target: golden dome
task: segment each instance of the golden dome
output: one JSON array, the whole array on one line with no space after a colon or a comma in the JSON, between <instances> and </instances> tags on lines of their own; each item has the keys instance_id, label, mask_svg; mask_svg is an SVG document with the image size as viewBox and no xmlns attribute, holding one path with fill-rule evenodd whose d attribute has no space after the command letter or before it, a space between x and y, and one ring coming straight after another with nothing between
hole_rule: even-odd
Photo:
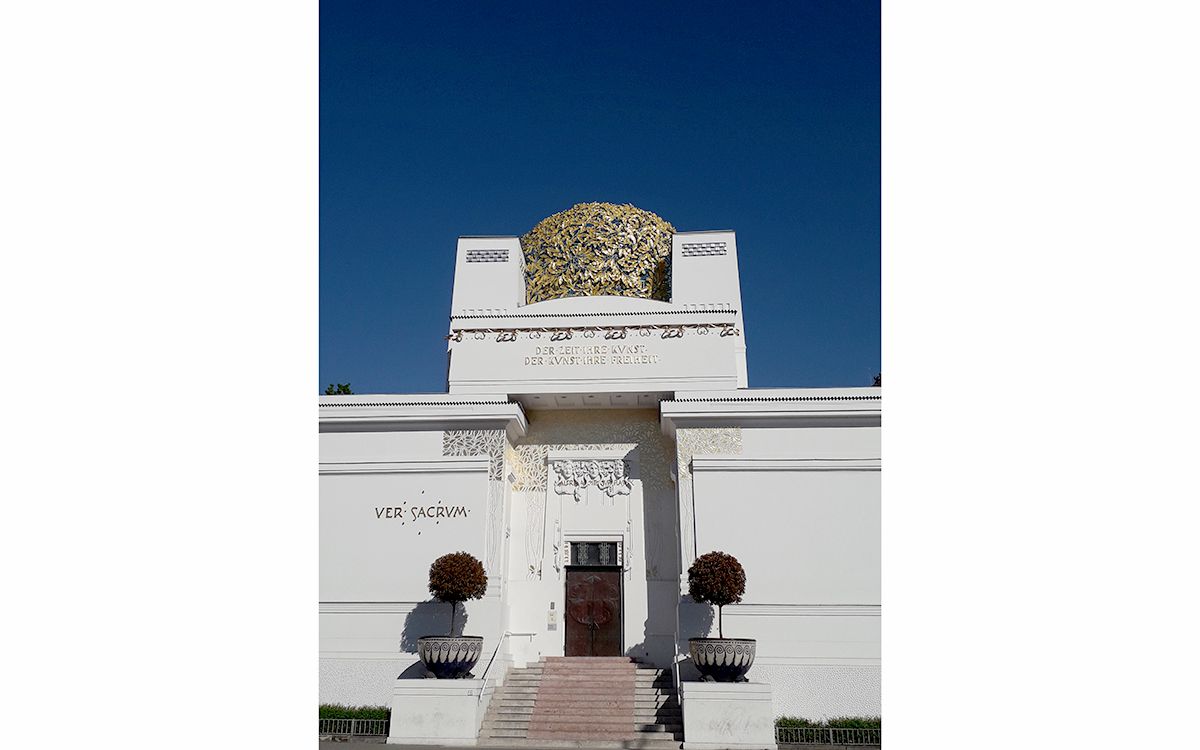
<instances>
[{"instance_id":1,"label":"golden dome","mask_svg":"<svg viewBox=\"0 0 1200 750\"><path fill-rule=\"evenodd\" d=\"M674 227L656 214L632 206L593 202L579 204L544 219L520 239L525 262L526 304L565 297L611 295L668 301L670 294L669 265Z\"/></svg>"}]
</instances>

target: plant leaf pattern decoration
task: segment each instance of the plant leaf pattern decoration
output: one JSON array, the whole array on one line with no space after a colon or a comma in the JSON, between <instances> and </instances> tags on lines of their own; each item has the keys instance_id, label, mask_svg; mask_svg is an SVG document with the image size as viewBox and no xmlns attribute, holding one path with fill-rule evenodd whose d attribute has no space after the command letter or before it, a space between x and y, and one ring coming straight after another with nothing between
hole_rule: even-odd
<instances>
[{"instance_id":1,"label":"plant leaf pattern decoration","mask_svg":"<svg viewBox=\"0 0 1200 750\"><path fill-rule=\"evenodd\" d=\"M565 297L611 295L668 301L670 297L670 265L673 226L655 214L631 205L593 202L579 204L544 219L520 239L525 262L526 304Z\"/></svg>"}]
</instances>

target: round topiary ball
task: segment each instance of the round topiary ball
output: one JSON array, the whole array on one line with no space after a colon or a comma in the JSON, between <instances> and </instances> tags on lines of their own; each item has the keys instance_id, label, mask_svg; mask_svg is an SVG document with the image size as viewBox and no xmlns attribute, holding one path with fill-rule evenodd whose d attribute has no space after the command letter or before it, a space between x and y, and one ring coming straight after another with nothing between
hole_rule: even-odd
<instances>
[{"instance_id":1,"label":"round topiary ball","mask_svg":"<svg viewBox=\"0 0 1200 750\"><path fill-rule=\"evenodd\" d=\"M688 570L689 593L696 602L715 605L719 607L740 602L745 590L746 576L743 568L734 556L719 551L715 551L699 556Z\"/></svg>"},{"instance_id":2,"label":"round topiary ball","mask_svg":"<svg viewBox=\"0 0 1200 750\"><path fill-rule=\"evenodd\" d=\"M429 590L435 599L443 602L458 603L481 598L485 595L487 588L487 578L483 565L477 558L466 552L455 552L440 557L432 563L429 573Z\"/></svg>"}]
</instances>

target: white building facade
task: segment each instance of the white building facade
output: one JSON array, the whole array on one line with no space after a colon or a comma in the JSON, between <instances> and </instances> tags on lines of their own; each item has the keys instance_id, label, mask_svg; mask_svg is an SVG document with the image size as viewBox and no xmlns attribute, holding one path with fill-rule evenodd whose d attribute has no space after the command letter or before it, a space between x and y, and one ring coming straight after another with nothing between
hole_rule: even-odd
<instances>
[{"instance_id":1,"label":"white building facade","mask_svg":"<svg viewBox=\"0 0 1200 750\"><path fill-rule=\"evenodd\" d=\"M880 388L749 389L736 236L732 231L678 232L654 215L625 205L585 204L549 218L526 237L466 237L459 239L449 334L448 393L327 396L320 399L320 701L361 705L388 704L397 675L417 675L416 638L448 632L450 605L430 601L426 575L433 559L462 549L482 560L489 578L487 596L467 603L457 631L486 639L476 675L501 682L506 669L561 655L623 655L691 677L687 638L717 634L715 612L687 596L687 569L698 555L717 549L736 556L747 572L744 601L724 608L725 636L757 639L757 657L748 677L772 687L775 713L814 718L880 714ZM581 570L608 570L613 619L600 629L573 619Z\"/></svg>"}]
</instances>

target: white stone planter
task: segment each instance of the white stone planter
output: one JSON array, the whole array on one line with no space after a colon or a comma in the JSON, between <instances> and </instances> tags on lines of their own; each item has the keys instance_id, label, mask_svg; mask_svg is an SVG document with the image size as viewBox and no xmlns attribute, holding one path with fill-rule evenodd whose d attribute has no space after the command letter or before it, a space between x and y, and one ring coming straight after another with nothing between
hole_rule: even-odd
<instances>
[{"instance_id":1,"label":"white stone planter","mask_svg":"<svg viewBox=\"0 0 1200 750\"><path fill-rule=\"evenodd\" d=\"M680 687L684 726L684 750L778 750L775 738L773 695L771 685L760 683L681 682Z\"/></svg>"},{"instance_id":2,"label":"white stone planter","mask_svg":"<svg viewBox=\"0 0 1200 750\"><path fill-rule=\"evenodd\" d=\"M413 680L397 679L393 688L390 732L387 740L388 744L454 746L475 746L478 734L487 703L480 700L485 681L474 679L444 680Z\"/></svg>"}]
</instances>

